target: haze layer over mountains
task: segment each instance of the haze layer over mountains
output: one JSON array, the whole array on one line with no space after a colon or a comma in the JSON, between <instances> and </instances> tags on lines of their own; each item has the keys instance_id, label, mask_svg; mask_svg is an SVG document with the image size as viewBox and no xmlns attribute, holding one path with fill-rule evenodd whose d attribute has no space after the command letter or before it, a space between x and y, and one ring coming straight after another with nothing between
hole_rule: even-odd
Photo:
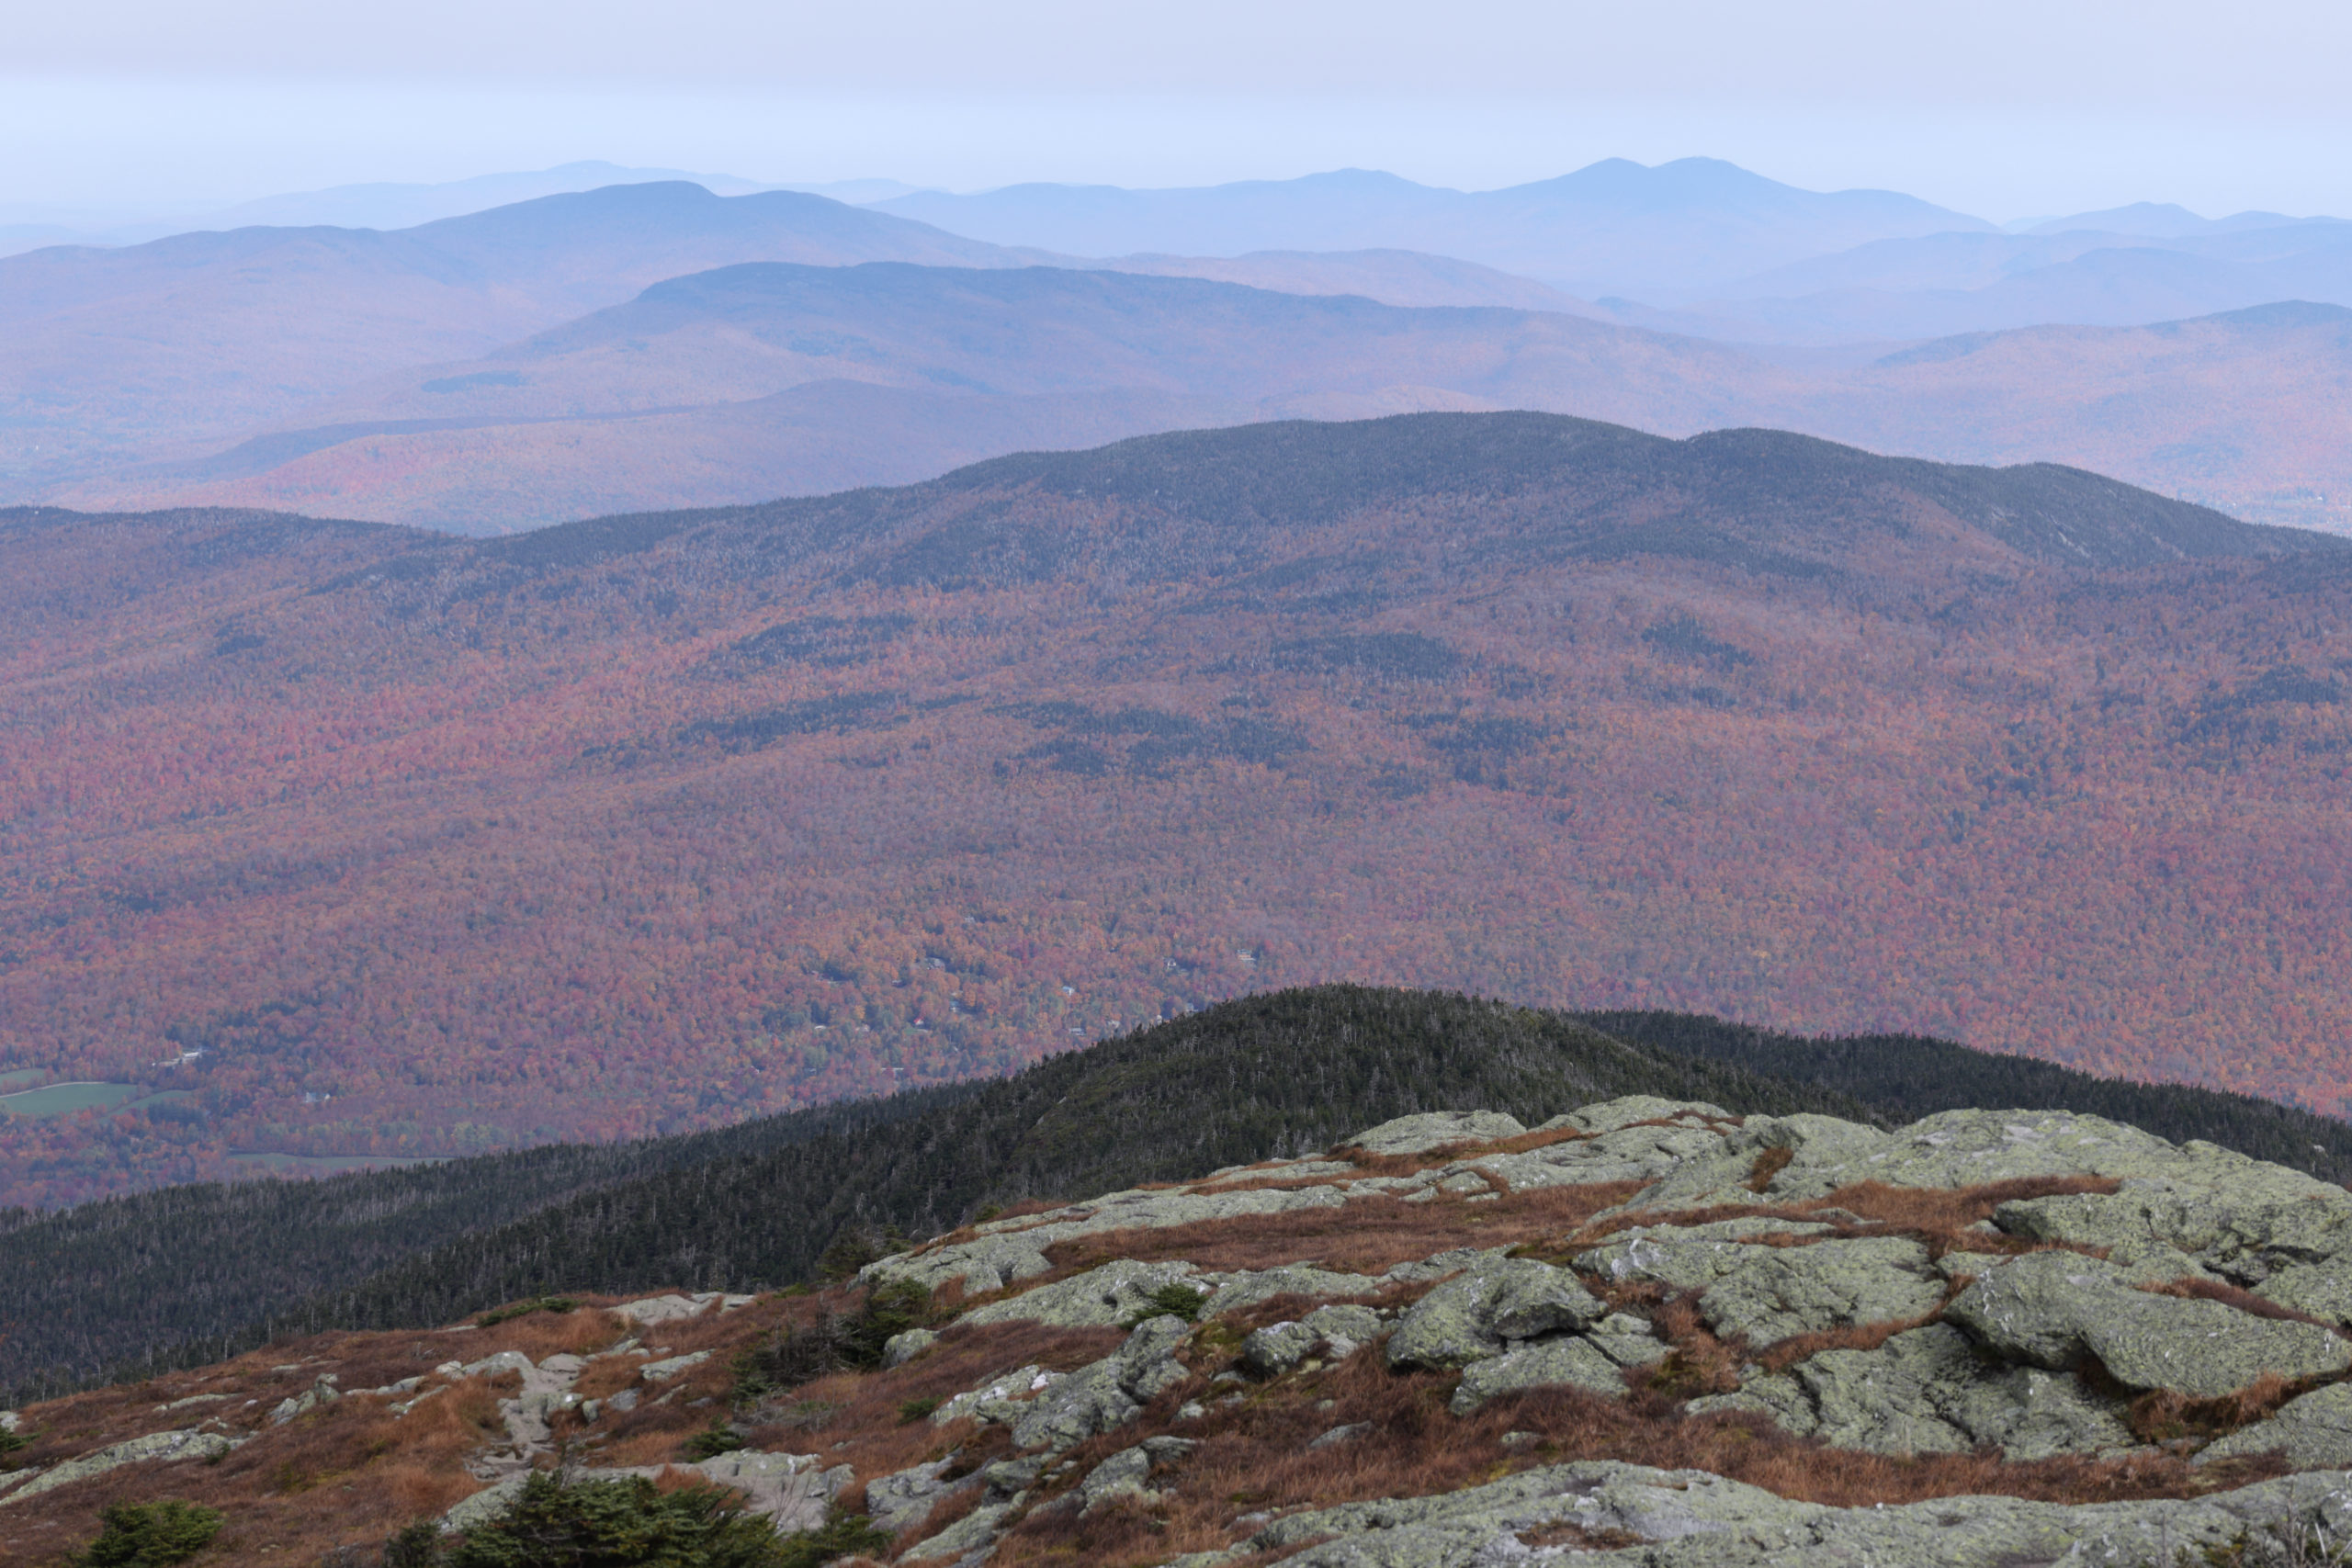
<instances>
[{"instance_id":1,"label":"haze layer over mountains","mask_svg":"<svg viewBox=\"0 0 2352 1568\"><path fill-rule=\"evenodd\" d=\"M1363 171L1187 190L1023 186L970 197L861 182L862 207L801 191L721 195L653 170L611 170L620 183L390 229L243 226L110 249L62 245L0 260L0 500L105 508L227 503L496 534L600 513L738 502L923 478L1007 450L1070 447L1170 428L1420 411L1527 408L1610 419L1675 436L1735 424L1773 425L1945 461L2072 463L2266 523L2352 528L2352 442L2343 393L2352 357L2352 223L2250 212L2217 221L2151 204L2044 222L2021 234L1890 191L1805 192L1708 159L1646 167L1619 160L1510 190L1462 194ZM601 175L597 165L434 187L356 187L249 205L263 219L424 214Z\"/></svg>"}]
</instances>

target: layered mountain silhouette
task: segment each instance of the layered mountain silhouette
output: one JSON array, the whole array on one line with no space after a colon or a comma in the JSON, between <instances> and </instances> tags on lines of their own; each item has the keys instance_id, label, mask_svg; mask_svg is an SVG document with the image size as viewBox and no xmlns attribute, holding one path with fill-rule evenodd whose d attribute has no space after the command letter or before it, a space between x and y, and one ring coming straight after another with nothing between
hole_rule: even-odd
<instances>
[{"instance_id":1,"label":"layered mountain silhouette","mask_svg":"<svg viewBox=\"0 0 2352 1568\"><path fill-rule=\"evenodd\" d=\"M1943 459L2072 462L2265 520L2342 527L2352 515L2352 413L2331 390L2352 367L2352 311L2286 305L2165 327L2045 329L1954 339L1865 357L1795 359L1544 310L1393 308L1353 297L1306 296L1198 279L1037 267L972 270L877 264L843 267L756 264L684 277L488 356L403 372L311 406L316 423L253 439L191 464L56 487L51 494L83 507L205 503L290 509L494 532L606 512L731 503L863 484L909 482L1012 447L1073 447L1155 430L1296 417L1351 418L1419 410L1523 408L1596 416L1674 434L1737 423L1771 424Z\"/></svg>"},{"instance_id":2,"label":"layered mountain silhouette","mask_svg":"<svg viewBox=\"0 0 2352 1568\"><path fill-rule=\"evenodd\" d=\"M923 191L877 203L876 209L994 243L1092 255L1156 252L1217 255L1265 250L1340 251L1385 247L1442 254L1533 278L1577 296L1624 294L1648 299L1683 299L1768 266L1894 237L1992 228L1987 223L1898 193L1881 191L1810 192L1764 178L1716 159L1688 158L1652 167L1611 158L1555 179L1476 194L1430 187L1374 171L1346 170L1289 181L1248 182L1188 189L1131 190L1117 187L1020 185L970 197Z\"/></svg>"},{"instance_id":3,"label":"layered mountain silhouette","mask_svg":"<svg viewBox=\"0 0 2352 1568\"><path fill-rule=\"evenodd\" d=\"M2014 236L1874 192L1817 197L1701 160L1653 169L1606 164L1552 183L1473 197L1356 174L1198 192L1006 192L993 212L1080 198L1141 224L1087 243L1189 236L1195 250L1086 258L1006 246L803 192L719 197L692 184L657 181L543 198L401 231L248 228L111 251L62 247L0 261L0 498L84 506L258 505L494 533L616 510L738 502L918 479L1012 448L1072 447L1151 431L1295 416L1354 417L1416 409L1532 408L1626 422L1676 435L1726 423L1766 423L1947 460L2073 462L2264 521L2341 527L2351 521L2340 322L2347 225L2252 214L2212 223L2168 210L2089 216L2146 235L2078 227ZM1438 248L1474 249L1463 213L1547 254L1593 248L1638 271L1652 254L1722 254L1714 298L1679 305L1583 298ZM1404 236L1420 247L1197 254L1213 244L1305 233L1339 243Z\"/></svg>"}]
</instances>

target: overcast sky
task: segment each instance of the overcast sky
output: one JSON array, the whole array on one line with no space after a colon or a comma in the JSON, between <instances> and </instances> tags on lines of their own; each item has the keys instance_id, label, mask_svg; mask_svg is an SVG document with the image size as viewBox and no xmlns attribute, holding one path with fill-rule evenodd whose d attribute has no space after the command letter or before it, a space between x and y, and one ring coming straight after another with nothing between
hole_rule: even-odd
<instances>
[{"instance_id":1,"label":"overcast sky","mask_svg":"<svg viewBox=\"0 0 2352 1568\"><path fill-rule=\"evenodd\" d=\"M1352 164L1470 189L1544 178L1612 154L1649 162L1705 153L1811 188L1890 186L1998 220L2154 198L2216 215L2246 208L2352 213L2352 7L2338 4L2068 4L2064 0L1529 3L1525 0L1189 0L1185 3L716 0L406 0L395 6L275 0L0 0L0 202L106 206L226 200L364 180L435 181L593 157L792 182L883 176L967 190L1033 178L1154 186L1290 175Z\"/></svg>"}]
</instances>

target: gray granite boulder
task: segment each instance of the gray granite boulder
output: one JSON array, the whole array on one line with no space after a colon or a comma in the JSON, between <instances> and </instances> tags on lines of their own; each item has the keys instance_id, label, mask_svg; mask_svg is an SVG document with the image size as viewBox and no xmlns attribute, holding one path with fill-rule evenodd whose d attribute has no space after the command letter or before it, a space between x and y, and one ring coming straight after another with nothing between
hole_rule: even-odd
<instances>
[{"instance_id":1,"label":"gray granite boulder","mask_svg":"<svg viewBox=\"0 0 2352 1568\"><path fill-rule=\"evenodd\" d=\"M1345 1505L1292 1514L1263 1528L1245 1544L1255 1550L1287 1552L1284 1568L1478 1568L1556 1558L1596 1568L1781 1568L1811 1563L1910 1568L2081 1568L2233 1560L2230 1554L2252 1548L2245 1562L2294 1562L2292 1542L2352 1537L2352 1487L2342 1474L2301 1475L2195 1500L2067 1506L1997 1496L1950 1497L1905 1506L1844 1509L1792 1501L1705 1472L1589 1461L1531 1470L1449 1495ZM1591 1548L1531 1547L1524 1537L1555 1540L1568 1528L1604 1542L1630 1537L1643 1544Z\"/></svg>"},{"instance_id":2,"label":"gray granite boulder","mask_svg":"<svg viewBox=\"0 0 2352 1568\"><path fill-rule=\"evenodd\" d=\"M2133 1447L2120 1403L2096 1395L2070 1373L2007 1365L1983 1354L1960 1332L1945 1325L1931 1325L1894 1336L1874 1350L1841 1349L1818 1353L1781 1373L1753 1377L1736 1393L1690 1401L1689 1412L1750 1411L1764 1415L1795 1435L1817 1438L1832 1447L1890 1453L1960 1453L1997 1447L2014 1462L2066 1454L2104 1454Z\"/></svg>"},{"instance_id":3,"label":"gray granite boulder","mask_svg":"<svg viewBox=\"0 0 2352 1568\"><path fill-rule=\"evenodd\" d=\"M2200 1451L2199 1463L2278 1451L2296 1469L2352 1469L2352 1384L2337 1383L2317 1389L2288 1403L2268 1418L2221 1438Z\"/></svg>"},{"instance_id":4,"label":"gray granite boulder","mask_svg":"<svg viewBox=\"0 0 2352 1568\"><path fill-rule=\"evenodd\" d=\"M1310 1356L1319 1353L1329 1360L1343 1359L1382 1331L1384 1325L1379 1314L1366 1306L1335 1305L1317 1309L1296 1322L1279 1323L1253 1331L1245 1341L1240 1359L1243 1367L1258 1377L1274 1377L1294 1370Z\"/></svg>"},{"instance_id":5,"label":"gray granite boulder","mask_svg":"<svg viewBox=\"0 0 2352 1568\"><path fill-rule=\"evenodd\" d=\"M1057 1452L1133 1420L1152 1398L1191 1374L1174 1352L1190 1337L1190 1325L1173 1315L1162 1315L1137 1325L1119 1351L1048 1386L1012 1424L1014 1446L1023 1450L1042 1448Z\"/></svg>"},{"instance_id":6,"label":"gray granite boulder","mask_svg":"<svg viewBox=\"0 0 2352 1568\"><path fill-rule=\"evenodd\" d=\"M1626 1371L1662 1359L1668 1348L1642 1320L1619 1313L1605 1319L1584 1335L1513 1346L1499 1356L1471 1363L1464 1370L1449 1406L1457 1415L1464 1415L1499 1394L1544 1387L1568 1386L1616 1397L1627 1393Z\"/></svg>"},{"instance_id":7,"label":"gray granite boulder","mask_svg":"<svg viewBox=\"0 0 2352 1568\"><path fill-rule=\"evenodd\" d=\"M1247 1309L1281 1295L1295 1294L1319 1299L1371 1294L1380 1289L1383 1281L1366 1276L1329 1270L1311 1265L1300 1264L1262 1270L1246 1271L1214 1277L1213 1290L1200 1312L1204 1318L1214 1318Z\"/></svg>"},{"instance_id":8,"label":"gray granite boulder","mask_svg":"<svg viewBox=\"0 0 2352 1568\"><path fill-rule=\"evenodd\" d=\"M1117 1259L1069 1279L1035 1287L999 1302L988 1303L964 1314L959 1321L976 1327L1016 1321L1033 1321L1057 1327L1114 1327L1125 1325L1148 1306L1151 1292L1167 1285L1190 1283L1197 1270L1189 1263L1178 1261L1153 1263Z\"/></svg>"},{"instance_id":9,"label":"gray granite boulder","mask_svg":"<svg viewBox=\"0 0 2352 1568\"><path fill-rule=\"evenodd\" d=\"M1439 1284L1408 1312L1387 1341L1386 1355L1390 1365L1451 1368L1501 1355L1509 1343L1587 1328L1608 1315L1608 1308L1569 1272L1530 1258L1483 1258L1463 1273Z\"/></svg>"},{"instance_id":10,"label":"gray granite boulder","mask_svg":"<svg viewBox=\"0 0 2352 1568\"><path fill-rule=\"evenodd\" d=\"M1689 1226L1653 1226L1629 1231L1576 1258L1577 1268L1618 1280L1653 1280L1684 1291L1704 1291L1700 1311L1718 1335L1745 1335L1758 1346L1795 1335L1856 1325L1917 1318L1934 1310L1943 1298L1943 1281L1921 1244L1898 1236L1837 1237L1826 1225L1758 1217ZM1758 1238L1792 1235L1800 1245L1769 1246Z\"/></svg>"},{"instance_id":11,"label":"gray granite boulder","mask_svg":"<svg viewBox=\"0 0 2352 1568\"><path fill-rule=\"evenodd\" d=\"M104 1475L128 1465L149 1462L212 1460L228 1454L246 1439L193 1428L164 1431L132 1438L71 1459L40 1472L0 1496L0 1506L11 1506L59 1487Z\"/></svg>"},{"instance_id":12,"label":"gray granite boulder","mask_svg":"<svg viewBox=\"0 0 2352 1568\"><path fill-rule=\"evenodd\" d=\"M2269 1372L2292 1380L2335 1373L2352 1366L2352 1344L2315 1325L2256 1316L2217 1301L2178 1298L2134 1289L2122 1269L2072 1252L2034 1253L1988 1269L1951 1303L1944 1316L2003 1358L2062 1371L2088 1355L2124 1386L2140 1390L2169 1389L2194 1397L2216 1397L2246 1386Z\"/></svg>"},{"instance_id":13,"label":"gray granite boulder","mask_svg":"<svg viewBox=\"0 0 2352 1568\"><path fill-rule=\"evenodd\" d=\"M1338 1147L1356 1149L1374 1156L1415 1156L1450 1145L1490 1143L1526 1133L1525 1125L1505 1113L1480 1111L1425 1112L1394 1119L1343 1140Z\"/></svg>"}]
</instances>

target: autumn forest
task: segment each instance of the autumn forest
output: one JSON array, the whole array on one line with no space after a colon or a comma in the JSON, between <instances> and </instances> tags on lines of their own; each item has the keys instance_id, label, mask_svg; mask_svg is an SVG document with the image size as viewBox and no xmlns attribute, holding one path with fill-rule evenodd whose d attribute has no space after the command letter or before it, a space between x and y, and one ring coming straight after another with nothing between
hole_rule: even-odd
<instances>
[{"instance_id":1,"label":"autumn forest","mask_svg":"<svg viewBox=\"0 0 2352 1568\"><path fill-rule=\"evenodd\" d=\"M247 1168L262 1156L387 1159L698 1128L820 1100L989 1073L1252 989L1335 979L1443 987L1558 1007L1696 1009L1797 1031L1918 1031L2111 1074L2237 1088L2334 1113L2352 1106L2351 898L2352 553L2332 538L2256 527L2066 468L1945 468L1758 431L1671 441L1552 415L1421 415L1143 438L1092 453L1006 457L908 489L582 523L492 542L256 513L0 515L0 1089L86 1080L137 1086L122 1105L0 1119L0 1203L41 1206Z\"/></svg>"}]
</instances>

